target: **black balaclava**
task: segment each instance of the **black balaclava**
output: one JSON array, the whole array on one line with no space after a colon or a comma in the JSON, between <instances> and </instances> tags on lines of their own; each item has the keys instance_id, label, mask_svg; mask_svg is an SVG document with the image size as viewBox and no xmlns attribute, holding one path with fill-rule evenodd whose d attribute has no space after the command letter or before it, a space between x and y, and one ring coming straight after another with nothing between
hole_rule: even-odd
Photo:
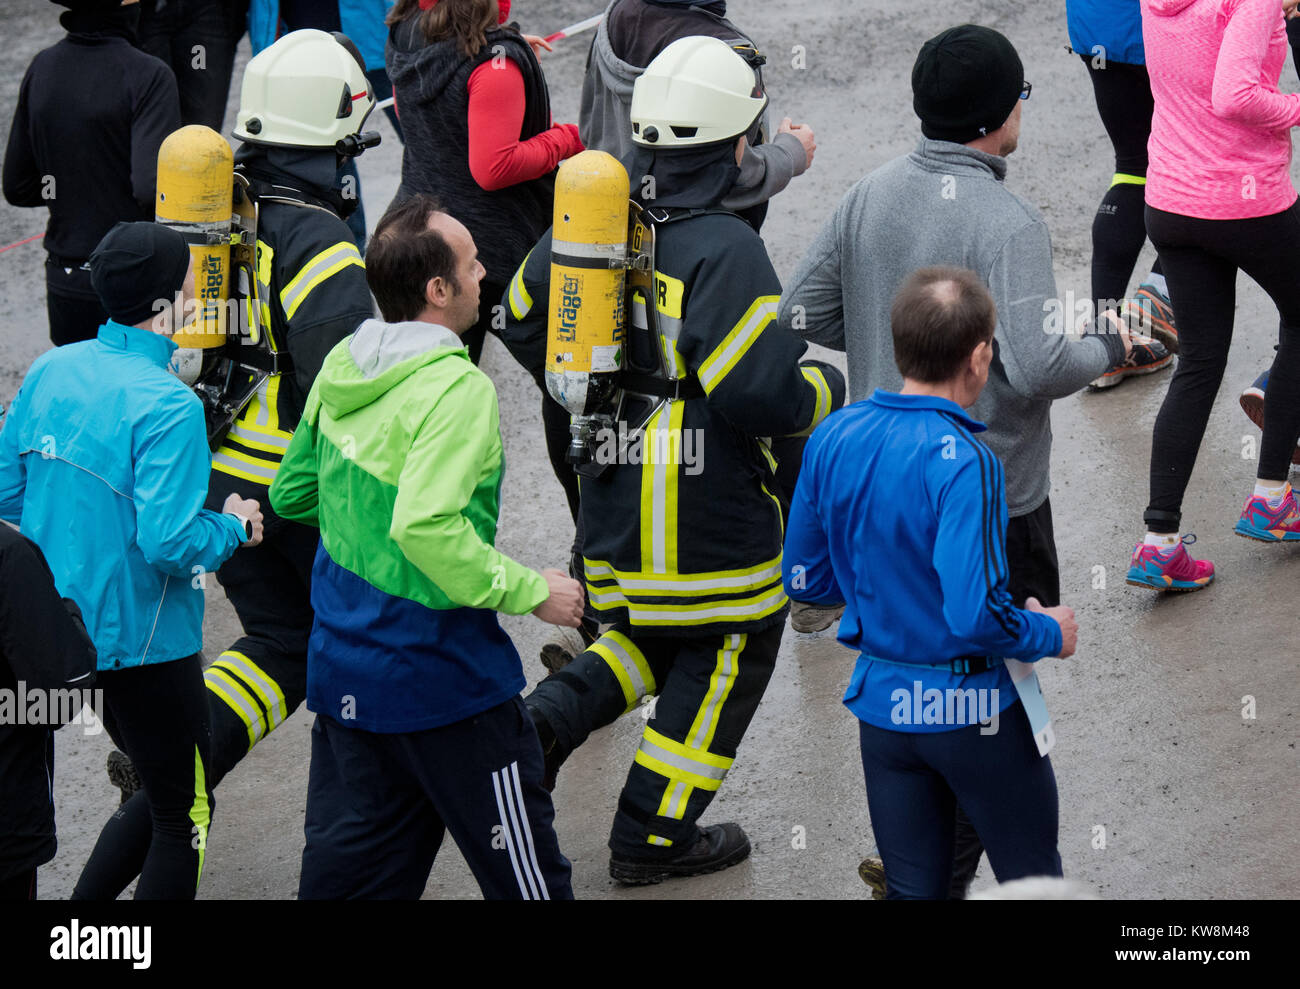
<instances>
[{"instance_id":1,"label":"black balaclava","mask_svg":"<svg viewBox=\"0 0 1300 989\"><path fill-rule=\"evenodd\" d=\"M305 195L307 199L329 208L346 220L361 204L358 196L345 197L340 187L340 170L343 160L332 148L302 149L245 143L235 151L234 160L239 169L251 178L273 185L285 185Z\"/></svg>"},{"instance_id":2,"label":"black balaclava","mask_svg":"<svg viewBox=\"0 0 1300 989\"><path fill-rule=\"evenodd\" d=\"M60 16L60 23L69 34L85 37L121 37L134 44L136 40L140 13L140 3L122 6L119 0L52 0L58 5L70 8Z\"/></svg>"},{"instance_id":3,"label":"black balaclava","mask_svg":"<svg viewBox=\"0 0 1300 989\"><path fill-rule=\"evenodd\" d=\"M709 208L718 206L735 185L740 173L735 157L736 137L725 141L699 146L654 149L637 145L631 159L629 170L632 198L646 208L661 207ZM653 189L648 188L647 176L653 178ZM653 196L645 195L652 190Z\"/></svg>"}]
</instances>

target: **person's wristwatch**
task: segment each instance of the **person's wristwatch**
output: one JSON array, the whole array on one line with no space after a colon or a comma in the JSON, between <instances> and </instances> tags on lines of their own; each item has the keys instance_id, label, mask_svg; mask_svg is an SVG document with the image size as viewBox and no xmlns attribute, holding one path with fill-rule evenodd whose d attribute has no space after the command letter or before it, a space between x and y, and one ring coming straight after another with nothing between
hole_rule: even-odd
<instances>
[{"instance_id":1,"label":"person's wristwatch","mask_svg":"<svg viewBox=\"0 0 1300 989\"><path fill-rule=\"evenodd\" d=\"M247 542L251 540L253 535L253 526L250 519L238 513L232 512L228 512L227 514L235 518L240 524L244 534L243 542Z\"/></svg>"}]
</instances>

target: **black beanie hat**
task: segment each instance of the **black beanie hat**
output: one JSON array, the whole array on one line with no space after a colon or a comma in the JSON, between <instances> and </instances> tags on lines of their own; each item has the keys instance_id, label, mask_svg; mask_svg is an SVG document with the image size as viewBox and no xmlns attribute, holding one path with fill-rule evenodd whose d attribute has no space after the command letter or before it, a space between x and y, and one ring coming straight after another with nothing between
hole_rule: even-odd
<instances>
[{"instance_id":1,"label":"black beanie hat","mask_svg":"<svg viewBox=\"0 0 1300 989\"><path fill-rule=\"evenodd\" d=\"M913 106L922 123L922 131L926 138L962 143L973 141L1001 127L1012 112L1024 86L1023 63L1009 40L994 29L966 23L944 31L924 44L915 62L912 74Z\"/></svg>"},{"instance_id":2,"label":"black beanie hat","mask_svg":"<svg viewBox=\"0 0 1300 989\"><path fill-rule=\"evenodd\" d=\"M89 258L92 284L104 308L117 323L134 326L161 312L158 302L172 303L184 283L191 257L189 246L181 234L165 226L149 221L129 222L118 222L102 239Z\"/></svg>"}]
</instances>

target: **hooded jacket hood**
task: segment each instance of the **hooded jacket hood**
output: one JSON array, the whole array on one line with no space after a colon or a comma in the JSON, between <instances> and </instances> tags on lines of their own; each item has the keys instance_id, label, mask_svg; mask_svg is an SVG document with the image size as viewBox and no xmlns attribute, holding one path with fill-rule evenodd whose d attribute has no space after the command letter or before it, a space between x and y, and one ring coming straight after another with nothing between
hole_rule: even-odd
<instances>
[{"instance_id":1,"label":"hooded jacket hood","mask_svg":"<svg viewBox=\"0 0 1300 989\"><path fill-rule=\"evenodd\" d=\"M456 40L451 38L429 43L420 28L418 17L412 17L393 25L386 51L386 61L389 74L394 86L415 90L418 102L434 101L445 91L467 59L459 50ZM486 46L471 60L479 62L485 51L490 53L494 45L508 39L523 45L521 35L507 27L486 32Z\"/></svg>"},{"instance_id":2,"label":"hooded jacket hood","mask_svg":"<svg viewBox=\"0 0 1300 989\"><path fill-rule=\"evenodd\" d=\"M1181 12L1197 0L1147 0L1147 6L1151 13L1157 16L1172 16Z\"/></svg>"},{"instance_id":3,"label":"hooded jacket hood","mask_svg":"<svg viewBox=\"0 0 1300 989\"><path fill-rule=\"evenodd\" d=\"M420 368L458 353L468 358L468 351L458 335L446 327L421 321L387 323L374 319L366 319L346 342L346 346L336 347L326 359L318 379L320 401L335 419L376 401Z\"/></svg>"}]
</instances>

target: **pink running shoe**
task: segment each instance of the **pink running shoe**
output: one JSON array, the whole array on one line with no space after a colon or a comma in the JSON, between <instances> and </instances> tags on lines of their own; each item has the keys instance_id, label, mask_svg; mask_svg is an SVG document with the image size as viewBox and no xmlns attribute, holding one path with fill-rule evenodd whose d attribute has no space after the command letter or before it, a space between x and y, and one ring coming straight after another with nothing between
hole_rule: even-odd
<instances>
[{"instance_id":1,"label":"pink running shoe","mask_svg":"<svg viewBox=\"0 0 1300 989\"><path fill-rule=\"evenodd\" d=\"M1214 579L1215 568L1210 561L1192 559L1184 547L1195 542L1195 536L1189 533L1172 549L1163 549L1143 543L1138 544L1133 554L1126 582L1131 585L1164 591L1188 592L1202 589Z\"/></svg>"},{"instance_id":2,"label":"pink running shoe","mask_svg":"<svg viewBox=\"0 0 1300 989\"><path fill-rule=\"evenodd\" d=\"M1300 540L1300 509L1293 492L1288 484L1286 494L1280 506L1272 508L1264 497L1253 496L1249 499L1234 530L1239 535L1256 540L1268 542L1293 541Z\"/></svg>"}]
</instances>

